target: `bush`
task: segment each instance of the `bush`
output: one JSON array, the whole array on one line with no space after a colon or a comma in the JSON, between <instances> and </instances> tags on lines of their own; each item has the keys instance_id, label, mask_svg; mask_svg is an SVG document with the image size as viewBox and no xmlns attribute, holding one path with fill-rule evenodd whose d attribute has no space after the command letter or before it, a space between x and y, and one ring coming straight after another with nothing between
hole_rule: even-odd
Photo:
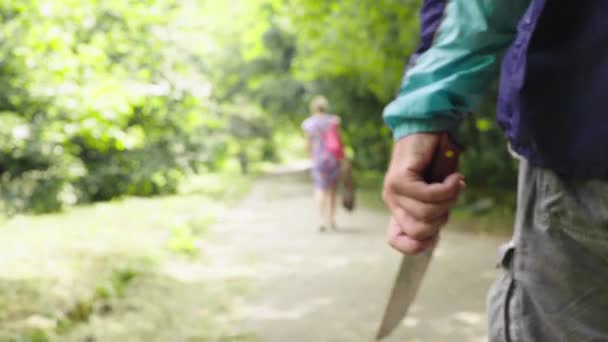
<instances>
[{"instance_id":1,"label":"bush","mask_svg":"<svg viewBox=\"0 0 608 342\"><path fill-rule=\"evenodd\" d=\"M187 50L178 42L168 38L168 32L178 33L189 29L176 19L176 12L184 9L173 0L148 0L139 5L117 0L90 3L70 0L50 0L43 6L32 0L14 2L0 2L0 15L3 19L3 31L0 57L0 207L10 214L26 211L40 213L58 211L68 204L107 200L126 195L148 196L175 192L185 175L211 166L228 138L223 132L228 130L226 125L212 109L213 105L205 88L209 83L203 76L195 50ZM223 139L209 139L213 135L219 135Z\"/></svg>"}]
</instances>

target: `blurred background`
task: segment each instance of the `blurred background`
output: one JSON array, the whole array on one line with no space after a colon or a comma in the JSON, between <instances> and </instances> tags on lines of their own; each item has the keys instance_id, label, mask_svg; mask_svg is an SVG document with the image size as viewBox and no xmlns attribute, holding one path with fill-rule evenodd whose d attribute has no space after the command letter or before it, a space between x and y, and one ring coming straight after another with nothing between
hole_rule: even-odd
<instances>
[{"instance_id":1,"label":"blurred background","mask_svg":"<svg viewBox=\"0 0 608 342\"><path fill-rule=\"evenodd\" d=\"M229 1L181 0L0 0L0 341L369 341L378 325L399 258L382 242L386 216L379 195L393 140L381 117L382 109L396 94L408 55L417 47L419 0L320 1L316 0L251 0ZM482 341L485 336L483 305L486 288L493 276L494 248L509 232L514 209L515 164L494 121L494 92L478 111L462 125L467 150L461 165L469 187L460 202L449 233L412 317L405 321L400 341ZM342 133L358 184L357 211L338 215L340 230L324 237L317 233L301 123L307 117L310 98L323 93L342 120Z\"/></svg>"}]
</instances>

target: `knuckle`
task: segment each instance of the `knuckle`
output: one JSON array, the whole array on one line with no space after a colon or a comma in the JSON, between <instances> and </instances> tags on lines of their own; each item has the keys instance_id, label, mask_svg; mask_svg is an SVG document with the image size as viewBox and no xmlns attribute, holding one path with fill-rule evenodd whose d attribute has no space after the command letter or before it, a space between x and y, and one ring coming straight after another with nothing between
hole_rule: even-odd
<instances>
[{"instance_id":1,"label":"knuckle","mask_svg":"<svg viewBox=\"0 0 608 342\"><path fill-rule=\"evenodd\" d=\"M386 174L383 182L384 188L391 192L403 194L403 192L408 190L409 186L409 180L403 176L403 173L393 171Z\"/></svg>"},{"instance_id":2,"label":"knuckle","mask_svg":"<svg viewBox=\"0 0 608 342\"><path fill-rule=\"evenodd\" d=\"M387 186L394 182L395 177L393 175L394 173L390 168L386 173L383 181L385 186Z\"/></svg>"},{"instance_id":3,"label":"knuckle","mask_svg":"<svg viewBox=\"0 0 608 342\"><path fill-rule=\"evenodd\" d=\"M389 204L389 203L391 200L392 194L390 190L386 187L384 187L384 188L382 191L382 198L384 202L384 203Z\"/></svg>"}]
</instances>

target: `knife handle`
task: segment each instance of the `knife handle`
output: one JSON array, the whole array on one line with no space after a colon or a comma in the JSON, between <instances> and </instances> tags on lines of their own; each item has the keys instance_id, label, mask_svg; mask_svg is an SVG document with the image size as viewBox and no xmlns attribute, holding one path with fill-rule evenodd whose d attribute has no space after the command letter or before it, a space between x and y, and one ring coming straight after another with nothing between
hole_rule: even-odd
<instances>
[{"instance_id":1,"label":"knife handle","mask_svg":"<svg viewBox=\"0 0 608 342\"><path fill-rule=\"evenodd\" d=\"M439 183L458 170L459 157L462 150L462 147L453 140L448 133L440 133L440 138L432 159L429 165L423 175L424 178L427 183Z\"/></svg>"}]
</instances>

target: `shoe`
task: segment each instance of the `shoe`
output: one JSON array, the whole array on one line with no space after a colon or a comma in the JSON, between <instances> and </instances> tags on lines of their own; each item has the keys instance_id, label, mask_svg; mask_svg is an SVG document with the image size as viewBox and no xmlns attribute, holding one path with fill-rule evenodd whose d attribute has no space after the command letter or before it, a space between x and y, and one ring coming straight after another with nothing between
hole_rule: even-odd
<instances>
[{"instance_id":1,"label":"shoe","mask_svg":"<svg viewBox=\"0 0 608 342\"><path fill-rule=\"evenodd\" d=\"M322 225L322 226L319 227L319 232L323 233L324 232L326 231L326 227Z\"/></svg>"}]
</instances>

